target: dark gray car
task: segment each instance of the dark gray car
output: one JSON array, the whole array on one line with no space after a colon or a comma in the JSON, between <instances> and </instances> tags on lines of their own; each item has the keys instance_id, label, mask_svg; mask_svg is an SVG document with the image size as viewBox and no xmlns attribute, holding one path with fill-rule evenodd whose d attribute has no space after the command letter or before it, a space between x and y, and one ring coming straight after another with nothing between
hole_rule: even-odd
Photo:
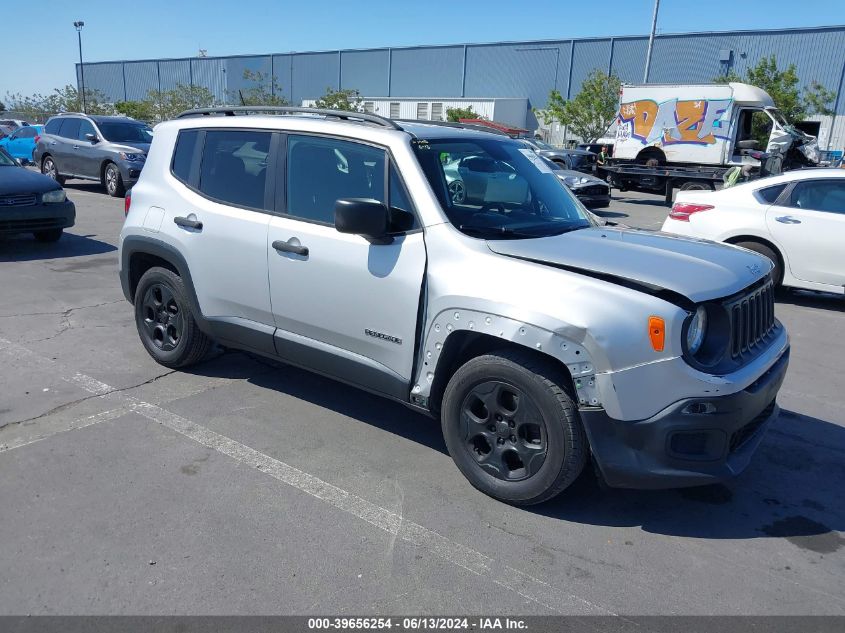
<instances>
[{"instance_id":1,"label":"dark gray car","mask_svg":"<svg viewBox=\"0 0 845 633\"><path fill-rule=\"evenodd\" d=\"M592 152L579 149L566 149L556 148L541 140L529 138L522 139L533 148L536 153L568 169L590 174L594 173L596 162L596 154Z\"/></svg>"},{"instance_id":2,"label":"dark gray car","mask_svg":"<svg viewBox=\"0 0 845 633\"><path fill-rule=\"evenodd\" d=\"M59 115L49 119L34 152L34 160L43 173L63 184L66 178L79 178L101 182L111 196L120 197L136 182L144 165L153 135L152 129L145 123L127 117L117 116L101 116L72 113Z\"/></svg>"}]
</instances>

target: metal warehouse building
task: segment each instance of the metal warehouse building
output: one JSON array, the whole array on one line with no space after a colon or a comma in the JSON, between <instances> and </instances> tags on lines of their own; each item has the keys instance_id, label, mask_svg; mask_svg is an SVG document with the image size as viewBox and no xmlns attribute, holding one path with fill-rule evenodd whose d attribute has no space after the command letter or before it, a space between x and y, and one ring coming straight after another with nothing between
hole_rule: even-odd
<instances>
[{"instance_id":1,"label":"metal warehouse building","mask_svg":"<svg viewBox=\"0 0 845 633\"><path fill-rule=\"evenodd\" d=\"M398 112L422 119L445 118L445 109L457 103L474 106L475 110L506 123L535 130L538 124L531 111L545 106L550 90L557 89L566 97L574 97L588 74L596 68L614 73L628 83L642 83L648 43L648 36L621 36L615 37L407 47L274 54L86 63L84 69L86 87L98 89L111 101L144 100L150 90L170 90L178 84L206 86L221 103L254 84L245 78L245 70L265 76L277 79L277 92L293 103L301 104L322 96L327 89L357 89L365 99L367 108L387 117ZM804 86L816 81L835 92L834 117L817 117L820 148L842 149L845 143L845 99L841 96L845 71L845 25L814 28L665 34L656 36L648 76L652 83L706 83L730 70L742 75L762 57L775 54L781 69L793 63ZM564 131L553 128L550 132L555 142L563 140Z\"/></svg>"}]
</instances>

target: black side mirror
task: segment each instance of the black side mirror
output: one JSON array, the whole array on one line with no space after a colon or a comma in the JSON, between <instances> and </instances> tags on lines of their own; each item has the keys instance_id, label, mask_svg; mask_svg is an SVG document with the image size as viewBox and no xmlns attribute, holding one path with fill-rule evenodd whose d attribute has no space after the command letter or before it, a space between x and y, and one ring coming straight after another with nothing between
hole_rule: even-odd
<instances>
[{"instance_id":1,"label":"black side mirror","mask_svg":"<svg viewBox=\"0 0 845 633\"><path fill-rule=\"evenodd\" d=\"M92 144L97 143L99 139L96 135L91 133L86 133L85 136L86 140L90 141Z\"/></svg>"},{"instance_id":2,"label":"black side mirror","mask_svg":"<svg viewBox=\"0 0 845 633\"><path fill-rule=\"evenodd\" d=\"M335 204L335 226L338 232L350 234L357 234L372 240L389 240L388 234L390 230L390 213L386 205L373 199L361 198L343 198L337 200Z\"/></svg>"}]
</instances>

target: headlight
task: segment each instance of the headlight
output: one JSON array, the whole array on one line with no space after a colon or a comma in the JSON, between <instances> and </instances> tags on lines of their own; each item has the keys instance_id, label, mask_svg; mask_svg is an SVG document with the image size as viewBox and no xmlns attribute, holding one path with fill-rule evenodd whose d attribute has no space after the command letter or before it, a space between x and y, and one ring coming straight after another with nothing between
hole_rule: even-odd
<instances>
[{"instance_id":1,"label":"headlight","mask_svg":"<svg viewBox=\"0 0 845 633\"><path fill-rule=\"evenodd\" d=\"M701 348L704 341L707 327L707 312L704 306L699 306L691 320L687 329L686 339L687 349L690 354L695 356Z\"/></svg>"},{"instance_id":2,"label":"headlight","mask_svg":"<svg viewBox=\"0 0 845 633\"><path fill-rule=\"evenodd\" d=\"M66 201L66 194L64 190L60 189L59 190L49 191L42 194L42 203L60 203Z\"/></svg>"},{"instance_id":3,"label":"headlight","mask_svg":"<svg viewBox=\"0 0 845 633\"><path fill-rule=\"evenodd\" d=\"M566 184L570 186L574 186L580 184L588 182L588 179L585 177L577 177L569 176L564 179Z\"/></svg>"},{"instance_id":4,"label":"headlight","mask_svg":"<svg viewBox=\"0 0 845 633\"><path fill-rule=\"evenodd\" d=\"M145 160L145 155L137 153L130 153L120 152L120 158L124 160L131 161L138 161Z\"/></svg>"}]
</instances>

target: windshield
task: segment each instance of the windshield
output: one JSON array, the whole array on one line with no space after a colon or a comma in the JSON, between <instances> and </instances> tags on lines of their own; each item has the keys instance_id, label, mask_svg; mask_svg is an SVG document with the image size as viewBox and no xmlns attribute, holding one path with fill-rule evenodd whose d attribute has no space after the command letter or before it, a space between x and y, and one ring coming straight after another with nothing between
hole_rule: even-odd
<instances>
[{"instance_id":1,"label":"windshield","mask_svg":"<svg viewBox=\"0 0 845 633\"><path fill-rule=\"evenodd\" d=\"M145 124L124 122L104 122L98 124L101 132L106 140L112 142L121 142L152 143L153 132L151 128Z\"/></svg>"},{"instance_id":2,"label":"windshield","mask_svg":"<svg viewBox=\"0 0 845 633\"><path fill-rule=\"evenodd\" d=\"M512 239L548 236L586 227L593 224L583 207L560 181L546 161L518 141L491 139L455 139L414 140L415 153L429 182L450 222L465 234L488 239Z\"/></svg>"},{"instance_id":3,"label":"windshield","mask_svg":"<svg viewBox=\"0 0 845 633\"><path fill-rule=\"evenodd\" d=\"M537 139L524 139L526 140L537 148L547 150L554 150L555 148L549 144L541 140Z\"/></svg>"},{"instance_id":4,"label":"windshield","mask_svg":"<svg viewBox=\"0 0 845 633\"><path fill-rule=\"evenodd\" d=\"M14 160L4 149L0 148L0 166L15 166L18 164Z\"/></svg>"},{"instance_id":5,"label":"windshield","mask_svg":"<svg viewBox=\"0 0 845 633\"><path fill-rule=\"evenodd\" d=\"M775 108L766 108L766 111L773 120L782 127L785 128L788 124L786 120L780 111Z\"/></svg>"}]
</instances>

